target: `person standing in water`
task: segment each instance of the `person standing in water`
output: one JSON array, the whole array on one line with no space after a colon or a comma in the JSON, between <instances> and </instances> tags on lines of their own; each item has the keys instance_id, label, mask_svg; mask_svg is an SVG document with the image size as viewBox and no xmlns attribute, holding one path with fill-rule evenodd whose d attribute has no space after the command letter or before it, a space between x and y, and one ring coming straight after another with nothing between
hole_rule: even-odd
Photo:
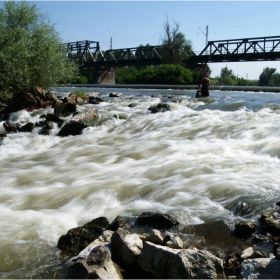
<instances>
[{"instance_id":1,"label":"person standing in water","mask_svg":"<svg viewBox=\"0 0 280 280\"><path fill-rule=\"evenodd\" d=\"M201 89L201 97L207 97L209 96L209 92L208 87L211 85L210 80L208 76L209 75L205 75L201 80L198 86L199 86L199 89Z\"/></svg>"}]
</instances>

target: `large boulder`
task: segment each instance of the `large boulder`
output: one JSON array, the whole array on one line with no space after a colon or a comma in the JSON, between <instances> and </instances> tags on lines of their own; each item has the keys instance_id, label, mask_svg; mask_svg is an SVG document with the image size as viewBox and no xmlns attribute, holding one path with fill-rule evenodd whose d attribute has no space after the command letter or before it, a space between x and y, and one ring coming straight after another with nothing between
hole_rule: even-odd
<instances>
[{"instance_id":1,"label":"large boulder","mask_svg":"<svg viewBox=\"0 0 280 280\"><path fill-rule=\"evenodd\" d=\"M84 225L76 228L70 229L67 234L63 235L59 238L57 246L62 252L64 254L71 256L75 256L87 246L101 235L104 230L108 227L109 223L108 219L105 217L99 217Z\"/></svg>"},{"instance_id":2,"label":"large boulder","mask_svg":"<svg viewBox=\"0 0 280 280\"><path fill-rule=\"evenodd\" d=\"M191 249L173 249L163 246L154 244L150 242L145 242L137 263L145 271L152 273L157 279L224 279L225 277L223 269L223 261L205 250Z\"/></svg>"},{"instance_id":3,"label":"large boulder","mask_svg":"<svg viewBox=\"0 0 280 280\"><path fill-rule=\"evenodd\" d=\"M124 266L129 266L133 265L139 256L141 252L143 246L143 242L137 234L131 233L126 230L122 228L118 228L118 230L113 233L111 240L111 244L113 252L113 253L117 258L120 262L120 263L126 265Z\"/></svg>"},{"instance_id":4,"label":"large boulder","mask_svg":"<svg viewBox=\"0 0 280 280\"><path fill-rule=\"evenodd\" d=\"M280 279L280 261L274 258L259 258L257 259L252 259L244 260L241 265L241 275L243 279Z\"/></svg>"},{"instance_id":5,"label":"large boulder","mask_svg":"<svg viewBox=\"0 0 280 280\"><path fill-rule=\"evenodd\" d=\"M151 106L147 109L150 111L152 112L150 113L158 113L162 112L171 111L171 108L169 104L167 103L159 103L156 105Z\"/></svg>"},{"instance_id":6,"label":"large boulder","mask_svg":"<svg viewBox=\"0 0 280 280\"><path fill-rule=\"evenodd\" d=\"M58 137L59 136L63 137L71 135L73 136L82 134L83 129L87 128L88 126L81 122L73 121L72 120L68 123L67 123L63 126L62 127L58 133Z\"/></svg>"}]
</instances>

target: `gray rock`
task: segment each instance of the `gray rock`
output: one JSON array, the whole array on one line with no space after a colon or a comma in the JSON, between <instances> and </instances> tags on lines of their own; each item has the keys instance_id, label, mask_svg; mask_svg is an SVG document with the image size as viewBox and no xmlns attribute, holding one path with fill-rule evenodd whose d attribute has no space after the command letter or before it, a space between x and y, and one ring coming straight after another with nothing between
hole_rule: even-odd
<instances>
[{"instance_id":1,"label":"gray rock","mask_svg":"<svg viewBox=\"0 0 280 280\"><path fill-rule=\"evenodd\" d=\"M72 260L68 268L67 275L67 279L122 279L122 275L116 268L114 264L111 259L111 254L108 248L102 245L93 248L90 253L86 258L81 258L79 257Z\"/></svg>"},{"instance_id":2,"label":"gray rock","mask_svg":"<svg viewBox=\"0 0 280 280\"><path fill-rule=\"evenodd\" d=\"M241 265L241 275L243 279L279 279L280 277L280 261L274 258L260 258L256 259L252 259L244 260Z\"/></svg>"},{"instance_id":3,"label":"gray rock","mask_svg":"<svg viewBox=\"0 0 280 280\"><path fill-rule=\"evenodd\" d=\"M128 231L122 228L118 228L118 230L114 232L112 236L111 241L112 248L114 255L116 255L118 259L126 265L129 266L134 264L141 252L142 246L143 248L143 243L139 236L136 234L129 233Z\"/></svg>"},{"instance_id":4,"label":"gray rock","mask_svg":"<svg viewBox=\"0 0 280 280\"><path fill-rule=\"evenodd\" d=\"M163 246L154 244L150 242L145 242L141 253L137 263L144 271L151 273L157 278L162 279L196 279L224 279L225 277L223 270L223 261L205 250L191 249L173 249Z\"/></svg>"}]
</instances>

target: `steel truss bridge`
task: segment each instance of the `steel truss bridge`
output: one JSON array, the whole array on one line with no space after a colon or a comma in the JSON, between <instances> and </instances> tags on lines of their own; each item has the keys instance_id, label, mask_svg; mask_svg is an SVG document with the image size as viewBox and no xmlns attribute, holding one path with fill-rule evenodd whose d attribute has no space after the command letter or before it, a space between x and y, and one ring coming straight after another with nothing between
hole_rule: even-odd
<instances>
[{"instance_id":1,"label":"steel truss bridge","mask_svg":"<svg viewBox=\"0 0 280 280\"><path fill-rule=\"evenodd\" d=\"M188 64L193 65L212 63L225 62L259 61L271 61L280 60L280 36L272 36L268 37L264 37L239 39L226 40L209 41L207 45L198 55L193 52L193 55L189 57ZM68 58L75 61L75 62L84 67L107 67L118 66L141 65L155 65L163 63L162 56L162 46L151 46L121 49L112 49L101 52L99 42L93 41L78 41L78 42L67 43Z\"/></svg>"}]
</instances>

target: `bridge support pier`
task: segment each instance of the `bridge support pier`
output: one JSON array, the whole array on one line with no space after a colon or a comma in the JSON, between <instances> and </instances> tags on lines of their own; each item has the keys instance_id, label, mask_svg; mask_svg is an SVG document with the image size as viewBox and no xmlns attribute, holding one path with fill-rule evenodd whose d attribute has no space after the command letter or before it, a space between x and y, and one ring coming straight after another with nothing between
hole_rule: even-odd
<instances>
[{"instance_id":1,"label":"bridge support pier","mask_svg":"<svg viewBox=\"0 0 280 280\"><path fill-rule=\"evenodd\" d=\"M92 83L95 84L115 84L115 69L112 67L108 67L110 68L94 68L92 71Z\"/></svg>"}]
</instances>

